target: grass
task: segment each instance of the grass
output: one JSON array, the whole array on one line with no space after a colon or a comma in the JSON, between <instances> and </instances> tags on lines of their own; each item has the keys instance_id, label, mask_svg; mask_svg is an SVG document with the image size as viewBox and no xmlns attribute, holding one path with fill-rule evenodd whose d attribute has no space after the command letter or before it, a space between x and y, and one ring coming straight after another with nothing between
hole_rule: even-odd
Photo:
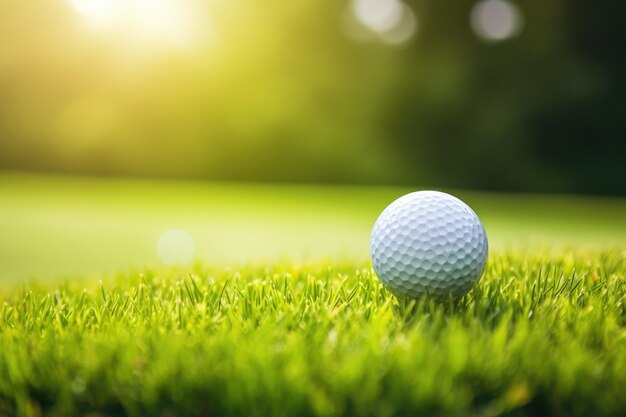
<instances>
[{"instance_id":1,"label":"grass","mask_svg":"<svg viewBox=\"0 0 626 417\"><path fill-rule=\"evenodd\" d=\"M626 292L626 252L615 250L562 250L556 255L546 255L539 251L497 251L491 255L484 277L473 291L459 300L397 300L378 282L367 263L258 264L230 270L197 265L188 269L154 269L119 275L99 283L93 280L21 285L0 294L0 415L51 416L96 415L162 416L187 415L272 416L383 416L406 415L460 416L622 416L626 407L626 319L624 303Z\"/></svg>"},{"instance_id":2,"label":"grass","mask_svg":"<svg viewBox=\"0 0 626 417\"><path fill-rule=\"evenodd\" d=\"M3 173L0 180L0 417L9 416L340 416L582 416L622 416L626 407L626 310L626 199L454 192L471 205L484 222L492 249L485 274L478 286L462 299L399 301L374 277L367 259L369 233L376 217L391 200L411 190L398 188L223 184L188 182L74 178ZM164 231L182 227L193 237L199 262L188 268L161 267L155 253L155 242Z\"/></svg>"},{"instance_id":3,"label":"grass","mask_svg":"<svg viewBox=\"0 0 626 417\"><path fill-rule=\"evenodd\" d=\"M0 286L33 278L39 281L62 278L109 275L134 267L159 266L155 248L158 237L168 229L183 228L194 238L197 258L216 265L245 265L251 262L304 261L322 259L360 263L367 259L369 236L373 223L384 207L396 198L412 190L406 188L270 185L81 178L5 173L0 175ZM488 234L491 248L499 250L527 248L558 253L564 248L626 247L626 199L484 193L452 190L479 213Z\"/></svg>"}]
</instances>

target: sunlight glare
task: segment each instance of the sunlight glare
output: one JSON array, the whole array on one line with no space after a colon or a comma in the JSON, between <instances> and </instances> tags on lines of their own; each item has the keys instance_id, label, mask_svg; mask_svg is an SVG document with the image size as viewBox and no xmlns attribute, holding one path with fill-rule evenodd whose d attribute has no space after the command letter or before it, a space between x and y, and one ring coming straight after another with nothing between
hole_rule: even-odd
<instances>
[{"instance_id":1,"label":"sunlight glare","mask_svg":"<svg viewBox=\"0 0 626 417\"><path fill-rule=\"evenodd\" d=\"M198 15L195 10L191 0L70 0L73 7L87 22L93 26L119 29L132 39L147 40L171 43L184 46L194 40L194 17Z\"/></svg>"},{"instance_id":2,"label":"sunlight glare","mask_svg":"<svg viewBox=\"0 0 626 417\"><path fill-rule=\"evenodd\" d=\"M102 26L112 24L114 20L115 8L115 1L103 0L71 0L71 3L75 10L85 18L88 22L90 24L97 26Z\"/></svg>"}]
</instances>

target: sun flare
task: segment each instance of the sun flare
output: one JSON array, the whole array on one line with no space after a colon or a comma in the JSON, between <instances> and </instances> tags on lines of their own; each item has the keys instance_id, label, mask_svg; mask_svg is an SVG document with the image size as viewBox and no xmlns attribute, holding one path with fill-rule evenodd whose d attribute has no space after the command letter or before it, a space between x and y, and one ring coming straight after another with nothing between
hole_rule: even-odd
<instances>
[{"instance_id":1,"label":"sun flare","mask_svg":"<svg viewBox=\"0 0 626 417\"><path fill-rule=\"evenodd\" d=\"M91 27L121 32L126 37L130 36L134 39L168 42L183 45L187 45L197 38L194 19L194 5L188 0L70 0L72 7Z\"/></svg>"}]
</instances>

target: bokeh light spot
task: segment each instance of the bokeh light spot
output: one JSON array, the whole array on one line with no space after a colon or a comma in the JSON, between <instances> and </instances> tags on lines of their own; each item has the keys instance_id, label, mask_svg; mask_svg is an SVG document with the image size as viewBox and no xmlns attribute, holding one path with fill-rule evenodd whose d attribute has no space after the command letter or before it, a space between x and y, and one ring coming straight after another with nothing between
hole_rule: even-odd
<instances>
[{"instance_id":1,"label":"bokeh light spot","mask_svg":"<svg viewBox=\"0 0 626 417\"><path fill-rule=\"evenodd\" d=\"M482 0L475 5L471 11L470 20L472 28L477 36L486 41L500 41L505 40L515 35L520 31L522 22L522 16L517 6L507 0Z\"/></svg>"},{"instance_id":2,"label":"bokeh light spot","mask_svg":"<svg viewBox=\"0 0 626 417\"><path fill-rule=\"evenodd\" d=\"M417 30L417 19L415 14L411 8L399 0L353 0L349 12L349 18L346 22L346 29L349 36L355 40L360 41L365 41L378 39L389 45L400 45L410 40Z\"/></svg>"},{"instance_id":3,"label":"bokeh light spot","mask_svg":"<svg viewBox=\"0 0 626 417\"><path fill-rule=\"evenodd\" d=\"M195 245L192 237L185 231L181 229L172 229L162 234L157 241L157 254L160 261L166 265L180 265L187 264L192 260L195 249Z\"/></svg>"},{"instance_id":4,"label":"bokeh light spot","mask_svg":"<svg viewBox=\"0 0 626 417\"><path fill-rule=\"evenodd\" d=\"M393 45L400 45L410 40L416 32L418 26L418 22L415 14L409 6L403 5L402 17L396 26L387 31L380 33L381 39L388 44Z\"/></svg>"},{"instance_id":5,"label":"bokeh light spot","mask_svg":"<svg viewBox=\"0 0 626 417\"><path fill-rule=\"evenodd\" d=\"M384 32L393 28L399 23L402 18L403 6L398 0L353 0L352 9L358 20L366 27L375 32Z\"/></svg>"}]
</instances>

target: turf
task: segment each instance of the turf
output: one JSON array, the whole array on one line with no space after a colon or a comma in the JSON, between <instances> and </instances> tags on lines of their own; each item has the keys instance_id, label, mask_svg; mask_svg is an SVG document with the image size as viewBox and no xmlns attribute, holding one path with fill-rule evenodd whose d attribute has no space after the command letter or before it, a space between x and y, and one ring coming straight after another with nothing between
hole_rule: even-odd
<instances>
[{"instance_id":1,"label":"turf","mask_svg":"<svg viewBox=\"0 0 626 417\"><path fill-rule=\"evenodd\" d=\"M474 290L460 300L398 300L379 284L368 264L334 263L251 265L238 269L222 270L200 265L187 269L137 271L98 281L22 285L0 293L0 415L8 415L251 416L383 416L406 415L461 416L622 416L626 407L626 321L624 299L626 292L626 252L619 250L565 250L547 256L540 251L497 251L491 255L484 278Z\"/></svg>"},{"instance_id":2,"label":"turf","mask_svg":"<svg viewBox=\"0 0 626 417\"><path fill-rule=\"evenodd\" d=\"M209 183L186 181L88 178L0 173L0 285L35 278L39 281L117 273L130 265L140 268L159 265L155 249L158 237L168 229L181 228L187 231L195 241L196 257L215 265L244 265L250 262L287 260L293 262L322 259L361 262L367 259L369 238L373 223L384 207L396 198L416 188ZM491 249L528 248L557 253L564 248L626 247L626 199L491 193L451 190L478 212L485 226Z\"/></svg>"}]
</instances>

